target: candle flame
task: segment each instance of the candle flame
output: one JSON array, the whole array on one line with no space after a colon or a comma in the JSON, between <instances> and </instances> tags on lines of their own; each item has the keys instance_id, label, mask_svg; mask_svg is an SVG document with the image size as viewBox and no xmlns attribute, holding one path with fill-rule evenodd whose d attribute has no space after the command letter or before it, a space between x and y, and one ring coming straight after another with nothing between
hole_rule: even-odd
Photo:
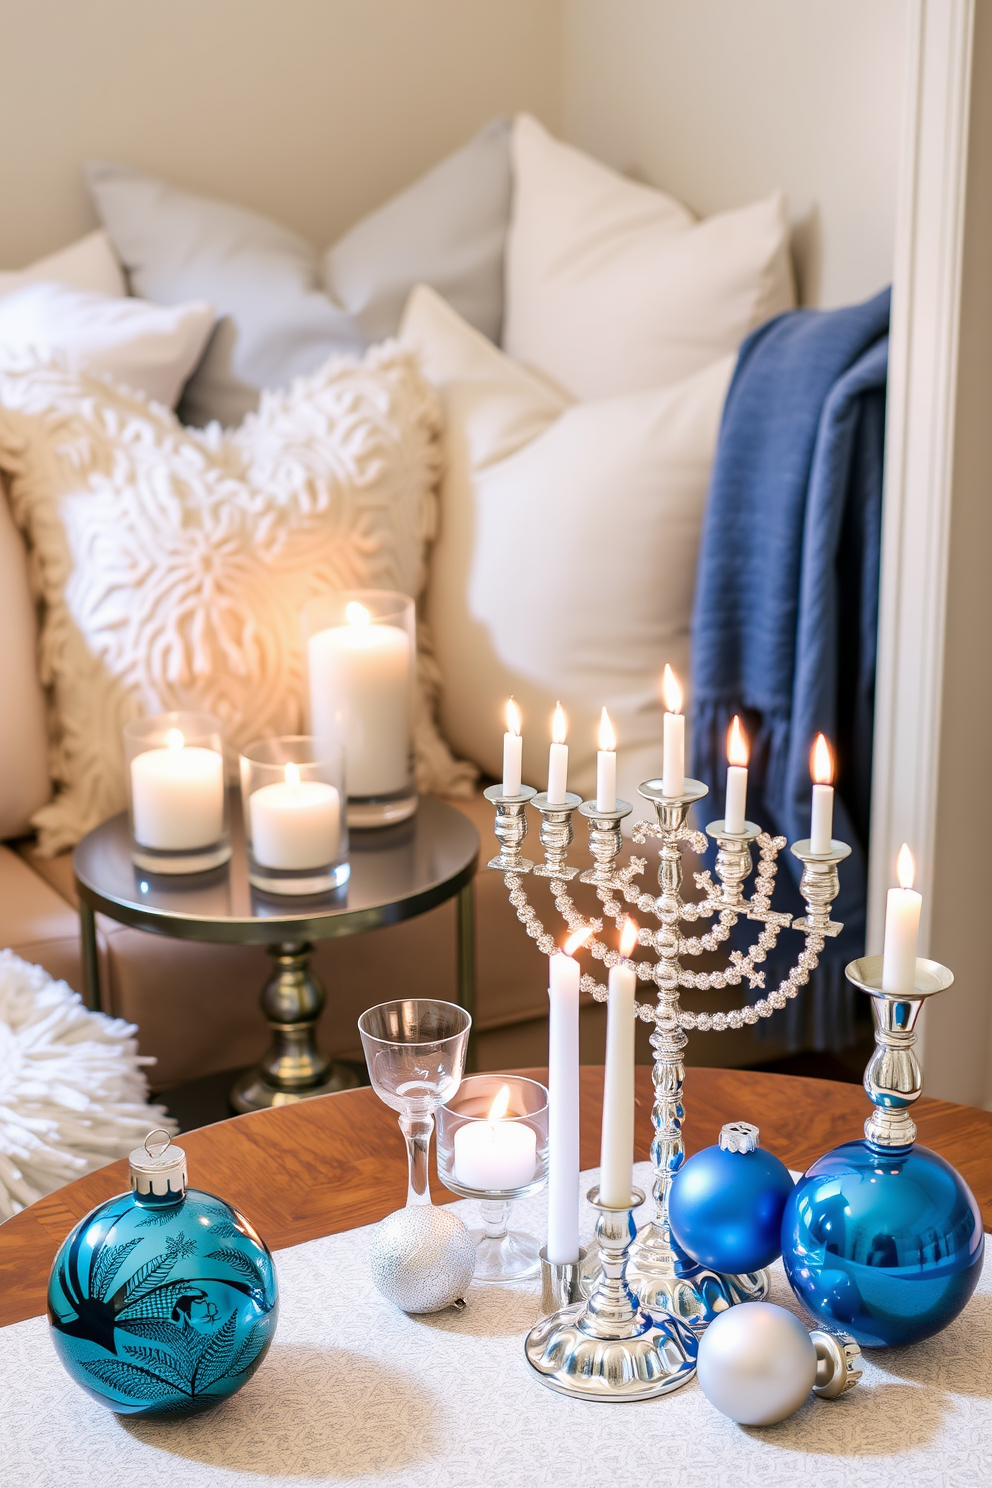
<instances>
[{"instance_id":1,"label":"candle flame","mask_svg":"<svg viewBox=\"0 0 992 1488\"><path fill-rule=\"evenodd\" d=\"M638 932L638 927L631 917L626 916L620 942L620 954L625 958L629 958L637 942Z\"/></svg>"},{"instance_id":2,"label":"candle flame","mask_svg":"<svg viewBox=\"0 0 992 1488\"><path fill-rule=\"evenodd\" d=\"M181 751L184 747L185 742L183 732L175 727L167 731L167 745L170 751Z\"/></svg>"},{"instance_id":3,"label":"candle flame","mask_svg":"<svg viewBox=\"0 0 992 1488\"><path fill-rule=\"evenodd\" d=\"M579 929L566 939L563 949L565 954L571 956L590 939L594 932L593 927L589 926Z\"/></svg>"},{"instance_id":4,"label":"candle flame","mask_svg":"<svg viewBox=\"0 0 992 1488\"><path fill-rule=\"evenodd\" d=\"M616 735L605 706L602 710L599 732L599 751L609 751L616 750Z\"/></svg>"},{"instance_id":5,"label":"candle flame","mask_svg":"<svg viewBox=\"0 0 992 1488\"><path fill-rule=\"evenodd\" d=\"M510 1088L505 1083L500 1089L493 1101L488 1114L488 1120L493 1121L500 1120L506 1116L509 1107L510 1097Z\"/></svg>"},{"instance_id":6,"label":"candle flame","mask_svg":"<svg viewBox=\"0 0 992 1488\"><path fill-rule=\"evenodd\" d=\"M675 714L682 712L683 698L682 689L676 675L670 665L666 663L663 676L662 693L666 711Z\"/></svg>"},{"instance_id":7,"label":"candle flame","mask_svg":"<svg viewBox=\"0 0 992 1488\"><path fill-rule=\"evenodd\" d=\"M345 608L345 612L347 623L352 626L361 627L371 625L371 612L363 605L356 601L350 601Z\"/></svg>"},{"instance_id":8,"label":"candle flame","mask_svg":"<svg viewBox=\"0 0 992 1488\"><path fill-rule=\"evenodd\" d=\"M915 877L915 863L913 855L907 844L903 842L897 858L897 876L900 887L904 889L912 889Z\"/></svg>"},{"instance_id":9,"label":"candle flame","mask_svg":"<svg viewBox=\"0 0 992 1488\"><path fill-rule=\"evenodd\" d=\"M729 765L747 767L749 760L749 747L747 738L742 728L739 716L735 715L728 732L727 747L727 756Z\"/></svg>"},{"instance_id":10,"label":"candle flame","mask_svg":"<svg viewBox=\"0 0 992 1488\"><path fill-rule=\"evenodd\" d=\"M552 727L552 742L563 745L566 741L567 723L565 715L559 700L556 706L553 716Z\"/></svg>"},{"instance_id":11,"label":"candle flame","mask_svg":"<svg viewBox=\"0 0 992 1488\"><path fill-rule=\"evenodd\" d=\"M293 762L288 762L285 766L284 772L285 782L291 789L296 790L300 784L300 773L299 766Z\"/></svg>"},{"instance_id":12,"label":"candle flame","mask_svg":"<svg viewBox=\"0 0 992 1488\"><path fill-rule=\"evenodd\" d=\"M511 696L506 705L506 717L507 731L514 736L519 736L521 732L521 714L520 709L514 698Z\"/></svg>"},{"instance_id":13,"label":"candle flame","mask_svg":"<svg viewBox=\"0 0 992 1488\"><path fill-rule=\"evenodd\" d=\"M830 747L824 735L819 733L816 739L812 750L810 767L811 775L815 783L823 785L830 785L833 781L834 765Z\"/></svg>"}]
</instances>

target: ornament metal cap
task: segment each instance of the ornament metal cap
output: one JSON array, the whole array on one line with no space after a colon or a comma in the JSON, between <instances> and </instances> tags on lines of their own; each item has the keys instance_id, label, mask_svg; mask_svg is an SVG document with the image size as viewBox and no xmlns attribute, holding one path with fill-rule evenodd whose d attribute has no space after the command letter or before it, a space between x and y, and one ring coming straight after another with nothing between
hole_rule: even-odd
<instances>
[{"instance_id":1,"label":"ornament metal cap","mask_svg":"<svg viewBox=\"0 0 992 1488\"><path fill-rule=\"evenodd\" d=\"M743 1153L753 1152L759 1148L760 1129L753 1124L741 1121L723 1124L719 1136L719 1146L721 1150Z\"/></svg>"},{"instance_id":2,"label":"ornament metal cap","mask_svg":"<svg viewBox=\"0 0 992 1488\"><path fill-rule=\"evenodd\" d=\"M175 1201L185 1196L188 1180L186 1153L184 1149L172 1144L170 1133L162 1128L150 1132L141 1147L135 1149L129 1154L130 1176L130 1188L137 1194L161 1201Z\"/></svg>"}]
</instances>

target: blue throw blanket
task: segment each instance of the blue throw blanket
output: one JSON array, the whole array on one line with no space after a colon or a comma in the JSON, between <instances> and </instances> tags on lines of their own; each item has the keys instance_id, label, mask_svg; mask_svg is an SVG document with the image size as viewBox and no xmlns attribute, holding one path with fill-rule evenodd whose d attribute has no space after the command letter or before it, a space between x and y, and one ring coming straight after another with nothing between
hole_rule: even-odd
<instances>
[{"instance_id":1,"label":"blue throw blanket","mask_svg":"<svg viewBox=\"0 0 992 1488\"><path fill-rule=\"evenodd\" d=\"M833 311L794 310L763 326L745 342L727 398L703 527L692 627L691 773L709 785L719 816L725 787L727 727L740 712L752 744L747 816L790 842L809 835L811 796L808 754L816 733L822 730L837 750L834 836L850 843L854 852L840 868L841 888L833 915L846 923L843 935L828 943L812 983L814 1046L840 1047L849 1038L852 1003L842 975L846 960L863 953L880 536L889 291L864 304ZM776 907L801 913L800 863L787 851L782 855ZM785 975L802 943L787 929L768 960L768 987ZM806 1032L805 1009L791 1002L785 1024L790 1043L798 1046Z\"/></svg>"}]
</instances>

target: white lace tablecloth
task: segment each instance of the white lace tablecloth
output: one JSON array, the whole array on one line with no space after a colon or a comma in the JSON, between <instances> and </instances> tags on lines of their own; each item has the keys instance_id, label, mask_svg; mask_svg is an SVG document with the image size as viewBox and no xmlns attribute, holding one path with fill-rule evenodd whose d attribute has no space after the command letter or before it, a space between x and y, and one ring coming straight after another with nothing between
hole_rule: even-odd
<instances>
[{"instance_id":1,"label":"white lace tablecloth","mask_svg":"<svg viewBox=\"0 0 992 1488\"><path fill-rule=\"evenodd\" d=\"M695 1383L652 1402L614 1406L574 1401L547 1390L528 1372L521 1340L538 1313L536 1285L472 1287L466 1311L413 1319L397 1311L371 1288L366 1259L368 1231L358 1229L279 1252L281 1312L275 1343L257 1376L234 1398L201 1418L155 1422L120 1418L93 1403L72 1384L55 1357L43 1318L0 1329L0 1483L19 1488L300 1488L310 1484L361 1484L368 1488L681 1488L798 1488L805 1482L818 1488L975 1488L992 1484L992 1274L987 1273L965 1313L940 1336L914 1348L874 1353L859 1387L841 1402L811 1399L793 1418L773 1428L741 1428L715 1412ZM543 1195L517 1205L516 1223L539 1232L543 1224ZM775 1268L772 1300L798 1311L779 1265ZM639 1165L637 1182L649 1187L648 1165ZM474 1223L473 1204L457 1208Z\"/></svg>"}]
</instances>

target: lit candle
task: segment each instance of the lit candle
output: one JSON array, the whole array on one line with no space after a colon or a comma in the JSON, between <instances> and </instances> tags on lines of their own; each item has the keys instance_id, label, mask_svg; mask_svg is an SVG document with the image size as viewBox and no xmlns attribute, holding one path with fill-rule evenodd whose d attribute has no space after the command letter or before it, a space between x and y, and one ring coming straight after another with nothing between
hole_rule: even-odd
<instances>
[{"instance_id":1,"label":"lit candle","mask_svg":"<svg viewBox=\"0 0 992 1488\"><path fill-rule=\"evenodd\" d=\"M506 710L507 732L504 733L503 750L503 777L502 790L504 796L516 796L520 794L522 778L522 754L521 713L513 697L508 700Z\"/></svg>"},{"instance_id":2,"label":"lit candle","mask_svg":"<svg viewBox=\"0 0 992 1488\"><path fill-rule=\"evenodd\" d=\"M833 764L829 745L821 732L817 737L811 753L811 774L813 779L810 851L815 854L828 854L831 850L834 791L832 786Z\"/></svg>"},{"instance_id":3,"label":"lit candle","mask_svg":"<svg viewBox=\"0 0 992 1488\"><path fill-rule=\"evenodd\" d=\"M579 1170L579 999L580 967L571 954L593 931L587 930L575 934L566 941L565 952L550 956L549 1077L549 1123L548 1228L547 1255L550 1264L573 1264L578 1260Z\"/></svg>"},{"instance_id":4,"label":"lit candle","mask_svg":"<svg viewBox=\"0 0 992 1488\"><path fill-rule=\"evenodd\" d=\"M564 805L567 792L568 747L565 742L567 725L564 713L559 701L554 712L552 726L552 742L550 747L547 792L548 805Z\"/></svg>"},{"instance_id":5,"label":"lit candle","mask_svg":"<svg viewBox=\"0 0 992 1488\"><path fill-rule=\"evenodd\" d=\"M457 1182L467 1188L491 1192L507 1192L524 1186L533 1180L536 1169L536 1131L526 1121L507 1119L510 1097L509 1085L503 1085L494 1100L485 1121L467 1121L455 1130L453 1146L453 1176Z\"/></svg>"},{"instance_id":6,"label":"lit candle","mask_svg":"<svg viewBox=\"0 0 992 1488\"><path fill-rule=\"evenodd\" d=\"M897 875L900 887L888 889L884 936L882 979L882 991L909 994L915 986L917 946L922 902L922 895L912 888L915 875L915 863L909 847L904 843L900 850L897 861Z\"/></svg>"},{"instance_id":7,"label":"lit candle","mask_svg":"<svg viewBox=\"0 0 992 1488\"><path fill-rule=\"evenodd\" d=\"M339 858L341 810L339 792L325 781L301 780L299 766L290 761L285 767L283 781L260 787L248 797L253 856L258 864L271 869L291 870L314 869L333 863Z\"/></svg>"},{"instance_id":8,"label":"lit candle","mask_svg":"<svg viewBox=\"0 0 992 1488\"><path fill-rule=\"evenodd\" d=\"M740 722L739 716L735 715L728 733L727 750L728 764L725 809L725 828L729 834L742 834L745 828L748 772L747 768L749 755L748 743Z\"/></svg>"},{"instance_id":9,"label":"lit candle","mask_svg":"<svg viewBox=\"0 0 992 1488\"><path fill-rule=\"evenodd\" d=\"M636 975L632 966L622 963L610 969L608 983L606 1052L601 1149L600 1199L605 1204L615 1207L629 1206L632 1187L634 1120L635 993ZM625 959L631 955L637 939L637 925L627 916L621 938L620 953Z\"/></svg>"},{"instance_id":10,"label":"lit candle","mask_svg":"<svg viewBox=\"0 0 992 1488\"><path fill-rule=\"evenodd\" d=\"M308 643L309 689L312 733L324 742L345 746L347 790L352 797L385 795L403 789L410 781L410 713L412 662L410 639L405 629L389 624L374 624L368 608L354 600L346 606L347 625L329 627L310 636Z\"/></svg>"},{"instance_id":11,"label":"lit candle","mask_svg":"<svg viewBox=\"0 0 992 1488\"><path fill-rule=\"evenodd\" d=\"M614 812L616 808L616 740L614 731L605 706L602 711L599 733L599 747L597 758L596 808L601 812Z\"/></svg>"},{"instance_id":12,"label":"lit candle","mask_svg":"<svg viewBox=\"0 0 992 1488\"><path fill-rule=\"evenodd\" d=\"M224 783L223 757L218 751L198 746L187 747L180 729L170 729L167 734L167 746L144 751L133 758L130 766L134 839L143 846L162 851L181 851L207 847L219 840L223 829Z\"/></svg>"},{"instance_id":13,"label":"lit candle","mask_svg":"<svg viewBox=\"0 0 992 1488\"><path fill-rule=\"evenodd\" d=\"M663 794L670 797L681 796L684 791L684 780L685 719L681 711L683 700L682 692L677 676L666 662L662 688L665 707L664 732Z\"/></svg>"}]
</instances>

